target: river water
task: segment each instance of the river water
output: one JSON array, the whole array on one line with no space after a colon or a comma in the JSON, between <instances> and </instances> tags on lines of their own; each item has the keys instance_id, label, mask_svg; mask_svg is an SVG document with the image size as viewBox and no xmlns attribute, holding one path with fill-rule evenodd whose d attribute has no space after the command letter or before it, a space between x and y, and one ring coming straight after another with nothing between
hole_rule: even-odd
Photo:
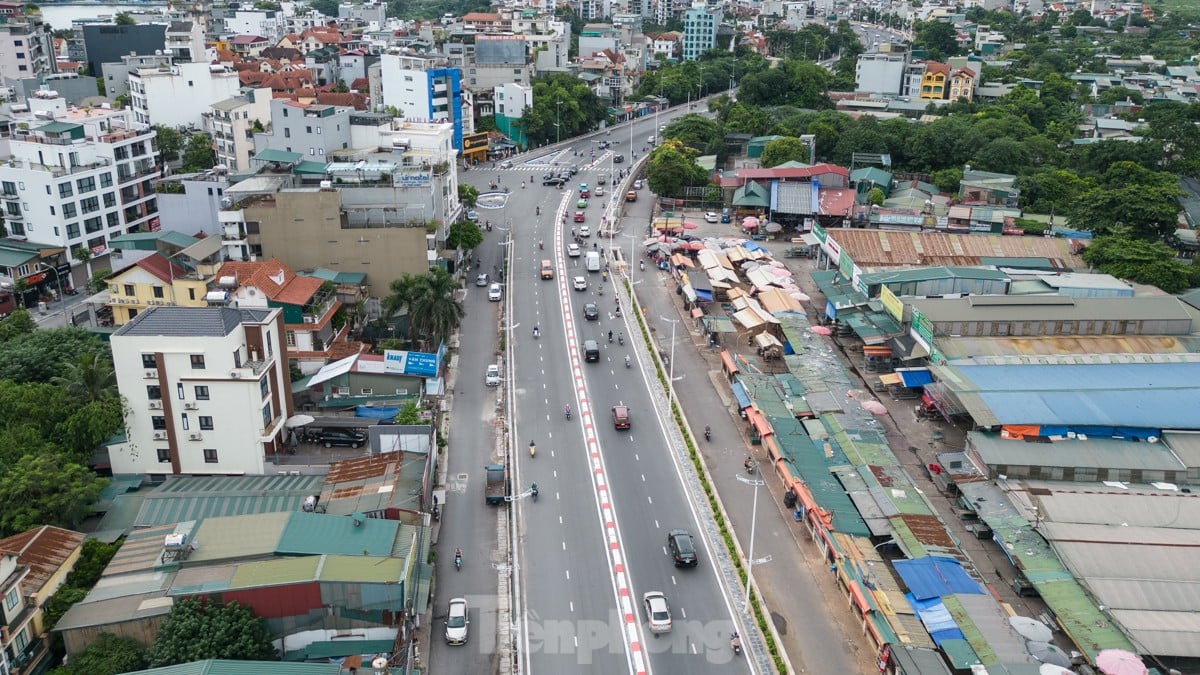
<instances>
[{"instance_id":1,"label":"river water","mask_svg":"<svg viewBox=\"0 0 1200 675\"><path fill-rule=\"evenodd\" d=\"M38 4L44 19L54 30L65 30L71 28L72 20L89 18L94 19L104 16L111 17L121 12L129 12L136 15L139 22L148 21L150 16L163 13L167 7L166 3L148 3L128 4L91 3L83 4Z\"/></svg>"}]
</instances>

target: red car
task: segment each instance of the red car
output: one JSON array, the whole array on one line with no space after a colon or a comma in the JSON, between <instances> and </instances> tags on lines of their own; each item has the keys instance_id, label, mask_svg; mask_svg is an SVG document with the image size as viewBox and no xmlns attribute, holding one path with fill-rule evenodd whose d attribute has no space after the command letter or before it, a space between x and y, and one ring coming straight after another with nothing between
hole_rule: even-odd
<instances>
[{"instance_id":1,"label":"red car","mask_svg":"<svg viewBox=\"0 0 1200 675\"><path fill-rule=\"evenodd\" d=\"M618 430L626 430L631 428L631 421L628 407L622 404L620 404L612 407L612 415L614 428Z\"/></svg>"},{"instance_id":2,"label":"red car","mask_svg":"<svg viewBox=\"0 0 1200 675\"><path fill-rule=\"evenodd\" d=\"M585 212L581 211L576 211L574 215L574 222L580 223L585 222Z\"/></svg>"}]
</instances>

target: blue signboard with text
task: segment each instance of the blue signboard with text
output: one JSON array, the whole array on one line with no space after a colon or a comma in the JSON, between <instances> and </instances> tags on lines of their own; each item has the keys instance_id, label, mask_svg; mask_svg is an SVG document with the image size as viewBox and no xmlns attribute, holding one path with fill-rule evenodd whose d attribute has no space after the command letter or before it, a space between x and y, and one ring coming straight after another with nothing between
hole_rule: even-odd
<instances>
[{"instance_id":1,"label":"blue signboard with text","mask_svg":"<svg viewBox=\"0 0 1200 675\"><path fill-rule=\"evenodd\" d=\"M440 364L445 352L445 346L443 342L436 354L430 353L393 350L385 350L385 357L386 371L409 376L431 378L437 376L440 369Z\"/></svg>"}]
</instances>

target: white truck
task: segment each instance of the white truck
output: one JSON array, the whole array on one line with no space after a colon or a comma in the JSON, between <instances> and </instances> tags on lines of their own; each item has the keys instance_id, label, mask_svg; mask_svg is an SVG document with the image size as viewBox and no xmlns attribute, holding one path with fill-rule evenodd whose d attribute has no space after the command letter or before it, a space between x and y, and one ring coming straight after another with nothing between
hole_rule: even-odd
<instances>
[{"instance_id":1,"label":"white truck","mask_svg":"<svg viewBox=\"0 0 1200 675\"><path fill-rule=\"evenodd\" d=\"M597 251L588 251L585 256L585 266L588 272L595 272L600 271L601 267L600 256Z\"/></svg>"}]
</instances>

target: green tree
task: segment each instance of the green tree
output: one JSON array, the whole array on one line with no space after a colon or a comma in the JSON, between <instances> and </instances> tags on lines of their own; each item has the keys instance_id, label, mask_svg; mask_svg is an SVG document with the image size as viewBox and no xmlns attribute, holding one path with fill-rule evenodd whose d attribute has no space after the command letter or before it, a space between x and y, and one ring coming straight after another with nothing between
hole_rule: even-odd
<instances>
[{"instance_id":1,"label":"green tree","mask_svg":"<svg viewBox=\"0 0 1200 675\"><path fill-rule=\"evenodd\" d=\"M410 313L411 324L417 335L426 339L428 348L432 350L448 338L458 328L465 313L462 303L455 298L456 283L447 272L439 268L430 271L425 277L420 293L411 304Z\"/></svg>"},{"instance_id":2,"label":"green tree","mask_svg":"<svg viewBox=\"0 0 1200 675\"><path fill-rule=\"evenodd\" d=\"M124 673L143 670L146 665L145 652L139 644L130 638L118 637L108 633L102 633L83 652L72 657L68 664L51 671L51 675L117 675Z\"/></svg>"},{"instance_id":3,"label":"green tree","mask_svg":"<svg viewBox=\"0 0 1200 675\"><path fill-rule=\"evenodd\" d=\"M1117 187L1101 186L1086 190L1069 209L1067 215L1073 227L1092 231L1099 235L1117 233L1121 226L1127 227L1130 237L1152 240L1159 240L1173 234L1177 226L1177 217L1181 207L1176 198L1181 194L1178 187L1166 188L1143 184L1127 184Z\"/></svg>"},{"instance_id":4,"label":"green tree","mask_svg":"<svg viewBox=\"0 0 1200 675\"><path fill-rule=\"evenodd\" d=\"M196 172L210 169L216 164L216 156L211 137L206 134L197 133L189 135L182 157L182 171L187 172Z\"/></svg>"},{"instance_id":5,"label":"green tree","mask_svg":"<svg viewBox=\"0 0 1200 675\"><path fill-rule=\"evenodd\" d=\"M948 22L936 21L918 22L915 27L915 33L914 46L926 49L930 58L939 61L958 54L959 50L957 39L957 32L954 26Z\"/></svg>"},{"instance_id":6,"label":"green tree","mask_svg":"<svg viewBox=\"0 0 1200 675\"><path fill-rule=\"evenodd\" d=\"M1098 100L1099 103L1110 105L1128 100L1138 105L1142 105L1144 101L1143 94L1139 91L1122 86L1113 86L1099 93Z\"/></svg>"},{"instance_id":7,"label":"green tree","mask_svg":"<svg viewBox=\"0 0 1200 675\"><path fill-rule=\"evenodd\" d=\"M106 543L96 539L89 538L83 543L79 557L62 586L52 595L43 609L43 615L48 628L52 628L71 606L83 598L90 589L97 583L106 567L120 547L121 541Z\"/></svg>"},{"instance_id":8,"label":"green tree","mask_svg":"<svg viewBox=\"0 0 1200 675\"><path fill-rule=\"evenodd\" d=\"M760 165L765 168L771 168L790 161L807 163L809 156L808 147L799 138L786 136L781 138L770 140L764 145L760 161Z\"/></svg>"},{"instance_id":9,"label":"green tree","mask_svg":"<svg viewBox=\"0 0 1200 675\"><path fill-rule=\"evenodd\" d=\"M884 191L878 187L873 187L868 193L867 198L867 202L872 205L879 206L883 205L885 198Z\"/></svg>"},{"instance_id":10,"label":"green tree","mask_svg":"<svg viewBox=\"0 0 1200 675\"><path fill-rule=\"evenodd\" d=\"M128 12L120 12L115 16L113 21L115 25L120 25L124 26L133 25L137 23L134 17Z\"/></svg>"},{"instance_id":11,"label":"green tree","mask_svg":"<svg viewBox=\"0 0 1200 675\"><path fill-rule=\"evenodd\" d=\"M109 480L98 477L85 466L67 462L63 458L49 455L28 455L9 467L0 483L0 502L8 505L0 514L0 532L7 537L44 524L51 524L67 528L75 528L90 511L89 506L96 501Z\"/></svg>"},{"instance_id":12,"label":"green tree","mask_svg":"<svg viewBox=\"0 0 1200 675\"><path fill-rule=\"evenodd\" d=\"M412 400L404 402L394 419L394 423L398 425L417 425L425 423L420 417L421 408L417 402Z\"/></svg>"},{"instance_id":13,"label":"green tree","mask_svg":"<svg viewBox=\"0 0 1200 675\"><path fill-rule=\"evenodd\" d=\"M695 163L697 152L675 140L667 140L651 153L646 171L647 180L650 190L656 194L671 197L682 196L684 188L704 184L708 177L704 169Z\"/></svg>"},{"instance_id":14,"label":"green tree","mask_svg":"<svg viewBox=\"0 0 1200 675\"><path fill-rule=\"evenodd\" d=\"M93 402L116 395L116 386L115 371L111 362L108 358L94 352L83 352L76 362L64 364L65 372L61 375L52 377L50 382L64 387L72 394L87 402Z\"/></svg>"},{"instance_id":15,"label":"green tree","mask_svg":"<svg viewBox=\"0 0 1200 675\"><path fill-rule=\"evenodd\" d=\"M478 189L471 185L463 183L459 183L458 188L458 194L460 202L468 208L473 208L477 205L477 201L480 193Z\"/></svg>"},{"instance_id":16,"label":"green tree","mask_svg":"<svg viewBox=\"0 0 1200 675\"><path fill-rule=\"evenodd\" d=\"M279 652L272 646L270 635L263 621L252 614L251 609L236 602L222 605L214 601L204 602L196 598L187 598L176 603L159 629L148 657L150 667L161 667L209 659L230 659L259 661L276 660Z\"/></svg>"},{"instance_id":17,"label":"green tree","mask_svg":"<svg viewBox=\"0 0 1200 675\"><path fill-rule=\"evenodd\" d=\"M1021 141L1011 138L1001 138L991 141L976 153L971 164L977 169L994 172L1024 173L1030 163L1030 156L1027 148Z\"/></svg>"},{"instance_id":18,"label":"green tree","mask_svg":"<svg viewBox=\"0 0 1200 675\"><path fill-rule=\"evenodd\" d=\"M27 335L33 333L36 328L36 324L27 309L22 308L17 308L6 317L0 320L0 345L20 336Z\"/></svg>"},{"instance_id":19,"label":"green tree","mask_svg":"<svg viewBox=\"0 0 1200 675\"><path fill-rule=\"evenodd\" d=\"M696 114L686 114L667 125L662 134L663 138L677 140L683 144L705 154L716 153L723 144L723 134L720 124L715 120L708 117Z\"/></svg>"},{"instance_id":20,"label":"green tree","mask_svg":"<svg viewBox=\"0 0 1200 675\"><path fill-rule=\"evenodd\" d=\"M336 18L338 15L338 0L309 0L308 4L313 9L327 17Z\"/></svg>"},{"instance_id":21,"label":"green tree","mask_svg":"<svg viewBox=\"0 0 1200 675\"><path fill-rule=\"evenodd\" d=\"M179 159L184 145L184 139L182 134L177 130L173 128L160 125L153 125L152 129L156 132L155 142L160 151L163 162L172 162Z\"/></svg>"},{"instance_id":22,"label":"green tree","mask_svg":"<svg viewBox=\"0 0 1200 675\"><path fill-rule=\"evenodd\" d=\"M461 220L454 223L449 227L446 244L449 249L456 249L471 250L476 248L484 241L484 235L476 223L468 220Z\"/></svg>"},{"instance_id":23,"label":"green tree","mask_svg":"<svg viewBox=\"0 0 1200 675\"><path fill-rule=\"evenodd\" d=\"M65 363L77 363L81 355L88 353L103 354L106 348L96 338L79 328L45 329L17 336L5 342L0 350L0 379L8 379L17 382L48 382L54 377L61 374Z\"/></svg>"},{"instance_id":24,"label":"green tree","mask_svg":"<svg viewBox=\"0 0 1200 675\"><path fill-rule=\"evenodd\" d=\"M1084 261L1103 272L1117 277L1155 286L1169 293L1178 293L1196 283L1196 270L1177 259L1174 252L1162 242L1145 240L1131 237L1127 231L1119 230L1112 235L1097 238L1083 253Z\"/></svg>"}]
</instances>

